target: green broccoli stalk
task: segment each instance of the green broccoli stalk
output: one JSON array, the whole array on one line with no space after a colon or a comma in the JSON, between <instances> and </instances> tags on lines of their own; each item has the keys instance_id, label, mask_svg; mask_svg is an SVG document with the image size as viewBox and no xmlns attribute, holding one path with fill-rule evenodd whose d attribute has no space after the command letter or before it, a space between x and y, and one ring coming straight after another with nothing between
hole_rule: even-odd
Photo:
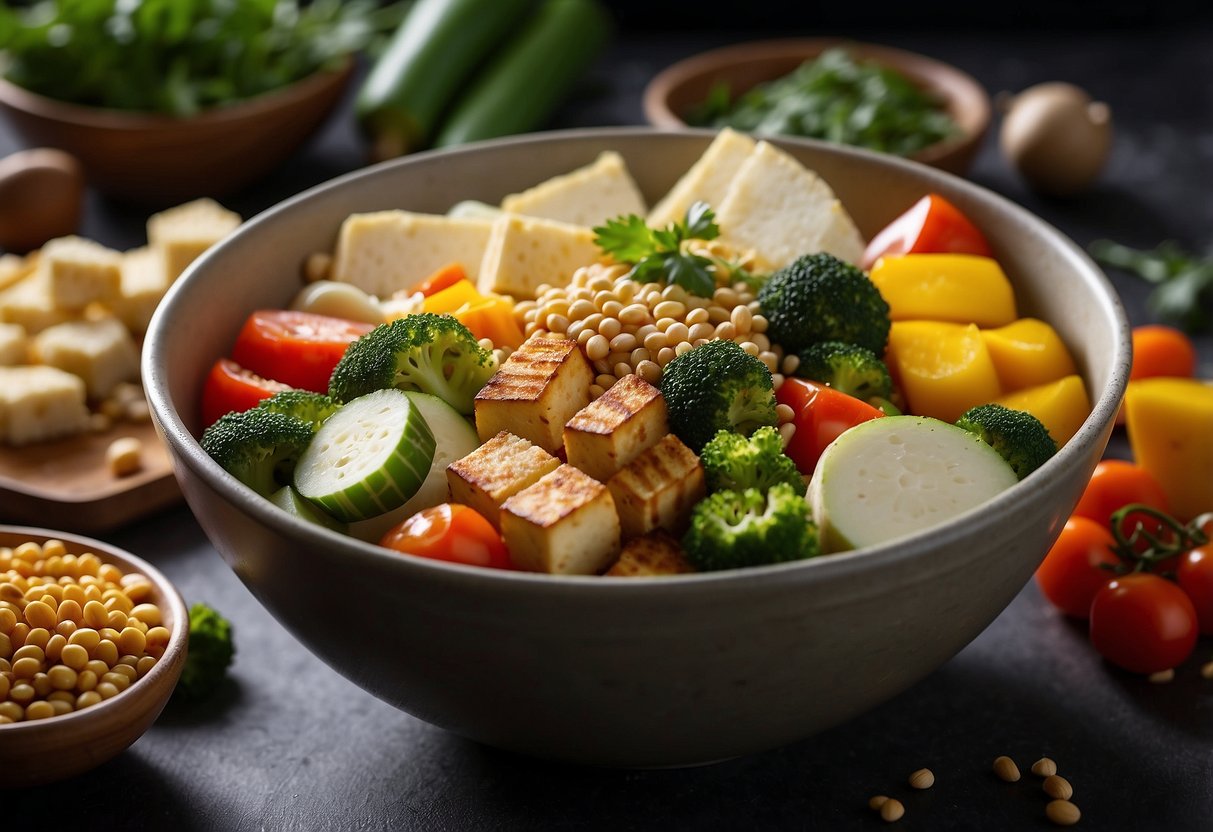
<instances>
[{"instance_id":1,"label":"green broccoli stalk","mask_svg":"<svg viewBox=\"0 0 1213 832\"><path fill-rule=\"evenodd\" d=\"M1056 453L1057 445L1043 424L1033 414L992 403L974 407L967 411L956 421L956 425L974 434L991 446L1004 458L1021 480L1037 469Z\"/></svg>"},{"instance_id":2,"label":"green broccoli stalk","mask_svg":"<svg viewBox=\"0 0 1213 832\"><path fill-rule=\"evenodd\" d=\"M776 483L764 494L754 487L743 491L717 491L698 503L693 510L690 527L682 541L687 557L698 570L709 571L749 567L813 557L819 554L817 529L810 517L807 503L789 483Z\"/></svg>"},{"instance_id":3,"label":"green broccoli stalk","mask_svg":"<svg viewBox=\"0 0 1213 832\"><path fill-rule=\"evenodd\" d=\"M874 284L861 269L823 252L800 257L795 262L771 275L758 292L758 301L768 322L767 335L788 352L800 355L812 344L823 341L840 341L859 345L878 355L883 355L890 327L889 307Z\"/></svg>"},{"instance_id":4,"label":"green broccoli stalk","mask_svg":"<svg viewBox=\"0 0 1213 832\"><path fill-rule=\"evenodd\" d=\"M887 400L892 395L893 385L888 368L877 354L862 346L840 341L824 341L810 345L798 355L800 362L796 370L796 375L827 385L843 393L870 403L872 399Z\"/></svg>"},{"instance_id":5,"label":"green broccoli stalk","mask_svg":"<svg viewBox=\"0 0 1213 832\"><path fill-rule=\"evenodd\" d=\"M278 392L260 402L257 406L262 409L295 417L311 423L316 429L340 407L340 403L325 395L305 390L292 389Z\"/></svg>"},{"instance_id":6,"label":"green broccoli stalk","mask_svg":"<svg viewBox=\"0 0 1213 832\"><path fill-rule=\"evenodd\" d=\"M344 402L378 390L394 387L406 391L413 390L436 395L464 415L472 415L474 398L494 371L493 355L481 347L471 332L452 316L420 312L376 327L349 346L331 374L329 394L336 400Z\"/></svg>"},{"instance_id":7,"label":"green broccoli stalk","mask_svg":"<svg viewBox=\"0 0 1213 832\"><path fill-rule=\"evenodd\" d=\"M778 421L771 373L761 361L747 353L734 341L717 339L704 343L675 358L665 368L659 386L666 401L671 431L698 453L721 429L748 435L763 425L776 425Z\"/></svg>"},{"instance_id":8,"label":"green broccoli stalk","mask_svg":"<svg viewBox=\"0 0 1213 832\"><path fill-rule=\"evenodd\" d=\"M806 491L806 484L794 461L783 452L781 438L775 427L763 426L754 431L748 439L734 432L721 430L702 449L700 459L705 469L708 491L742 491L752 488L764 493L777 483L787 483L802 497Z\"/></svg>"},{"instance_id":9,"label":"green broccoli stalk","mask_svg":"<svg viewBox=\"0 0 1213 832\"><path fill-rule=\"evenodd\" d=\"M189 636L187 657L174 693L174 698L190 701L200 701L213 693L225 677L227 669L232 662L235 651L230 622L212 608L202 603L195 603L189 610Z\"/></svg>"},{"instance_id":10,"label":"green broccoli stalk","mask_svg":"<svg viewBox=\"0 0 1213 832\"><path fill-rule=\"evenodd\" d=\"M255 407L247 411L227 413L205 430L200 445L221 467L258 493L268 498L283 485L291 482L291 475L298 459L311 440L314 430L312 422L272 410Z\"/></svg>"}]
</instances>

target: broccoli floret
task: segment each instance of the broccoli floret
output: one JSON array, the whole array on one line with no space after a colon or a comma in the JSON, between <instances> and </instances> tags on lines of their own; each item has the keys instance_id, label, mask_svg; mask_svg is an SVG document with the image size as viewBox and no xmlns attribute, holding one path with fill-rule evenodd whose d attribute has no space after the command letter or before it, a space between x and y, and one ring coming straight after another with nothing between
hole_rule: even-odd
<instances>
[{"instance_id":1,"label":"broccoli floret","mask_svg":"<svg viewBox=\"0 0 1213 832\"><path fill-rule=\"evenodd\" d=\"M1030 413L991 403L971 408L956 421L955 425L973 433L995 449L1009 464L1021 480L1037 469L1056 453L1057 445L1043 424Z\"/></svg>"},{"instance_id":2,"label":"broccoli floret","mask_svg":"<svg viewBox=\"0 0 1213 832\"><path fill-rule=\"evenodd\" d=\"M329 394L342 403L380 389L394 387L404 390L415 390L438 396L464 415L472 415L474 398L494 371L492 354L481 347L471 332L452 316L420 312L376 327L349 346L331 375Z\"/></svg>"},{"instance_id":3,"label":"broccoli floret","mask_svg":"<svg viewBox=\"0 0 1213 832\"><path fill-rule=\"evenodd\" d=\"M737 491L753 488L765 493L777 483L787 483L802 497L806 491L806 485L793 460L783 452L781 438L777 430L770 426L763 426L754 431L748 439L734 432L721 430L703 447L700 458L705 470L708 490L712 492L728 490Z\"/></svg>"},{"instance_id":4,"label":"broccoli floret","mask_svg":"<svg viewBox=\"0 0 1213 832\"><path fill-rule=\"evenodd\" d=\"M204 699L215 691L225 676L235 653L231 623L212 608L202 603L195 603L189 610L189 635L187 657L174 693L174 697L191 701L198 701Z\"/></svg>"},{"instance_id":5,"label":"broccoli floret","mask_svg":"<svg viewBox=\"0 0 1213 832\"><path fill-rule=\"evenodd\" d=\"M717 491L698 503L693 510L690 527L682 541L687 557L698 570L707 571L748 567L807 558L820 554L816 526L810 518L807 502L788 483L777 483L765 494L753 488L742 491Z\"/></svg>"},{"instance_id":6,"label":"broccoli floret","mask_svg":"<svg viewBox=\"0 0 1213 832\"><path fill-rule=\"evenodd\" d=\"M673 359L664 369L659 387L666 402L672 432L697 453L722 429L748 435L761 426L778 424L771 373L761 361L747 353L734 341L717 339L704 343Z\"/></svg>"},{"instance_id":7,"label":"broccoli floret","mask_svg":"<svg viewBox=\"0 0 1213 832\"><path fill-rule=\"evenodd\" d=\"M200 445L218 464L246 485L267 498L282 485L290 483L295 464L315 433L312 423L297 417L256 407L246 411L227 413L205 430Z\"/></svg>"},{"instance_id":8,"label":"broccoli floret","mask_svg":"<svg viewBox=\"0 0 1213 832\"><path fill-rule=\"evenodd\" d=\"M893 385L888 368L878 355L865 347L840 341L824 341L810 345L799 354L800 362L796 371L796 375L825 384L843 393L865 401L875 398L887 399L892 395Z\"/></svg>"},{"instance_id":9,"label":"broccoli floret","mask_svg":"<svg viewBox=\"0 0 1213 832\"><path fill-rule=\"evenodd\" d=\"M804 255L790 265L773 273L758 292L758 300L768 323L767 335L790 353L802 354L809 345L822 341L840 341L860 345L879 355L883 355L890 327L889 307L874 284L862 270L827 253Z\"/></svg>"},{"instance_id":10,"label":"broccoli floret","mask_svg":"<svg viewBox=\"0 0 1213 832\"><path fill-rule=\"evenodd\" d=\"M262 409L299 418L312 424L314 428L319 428L321 424L339 408L340 404L329 396L305 390L292 389L276 393L260 402L257 406Z\"/></svg>"}]
</instances>

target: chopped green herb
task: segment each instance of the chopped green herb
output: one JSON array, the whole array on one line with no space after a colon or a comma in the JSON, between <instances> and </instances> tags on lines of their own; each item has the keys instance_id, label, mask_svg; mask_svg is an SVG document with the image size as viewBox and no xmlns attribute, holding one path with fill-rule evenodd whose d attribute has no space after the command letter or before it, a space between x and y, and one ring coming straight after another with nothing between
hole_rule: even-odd
<instances>
[{"instance_id":1,"label":"chopped green herb","mask_svg":"<svg viewBox=\"0 0 1213 832\"><path fill-rule=\"evenodd\" d=\"M1201 257L1184 252L1174 241L1165 241L1153 250L1134 249L1109 240L1096 240L1088 246L1092 257L1102 264L1115 267L1136 275L1155 285L1147 300L1148 309L1161 321L1194 332L1213 328L1213 257Z\"/></svg>"}]
</instances>

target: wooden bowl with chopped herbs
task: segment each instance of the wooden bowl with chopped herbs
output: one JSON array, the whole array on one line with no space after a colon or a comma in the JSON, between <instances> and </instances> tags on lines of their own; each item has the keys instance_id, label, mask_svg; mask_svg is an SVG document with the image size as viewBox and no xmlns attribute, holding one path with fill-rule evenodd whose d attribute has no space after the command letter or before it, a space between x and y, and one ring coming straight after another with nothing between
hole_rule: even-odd
<instances>
[{"instance_id":1,"label":"wooden bowl with chopped herbs","mask_svg":"<svg viewBox=\"0 0 1213 832\"><path fill-rule=\"evenodd\" d=\"M898 155L963 175L974 159L990 122L990 97L978 82L959 69L925 56L889 47L829 38L760 41L736 44L696 55L668 67L652 79L645 90L643 104L647 120L656 127L730 127L747 132L815 138Z\"/></svg>"}]
</instances>

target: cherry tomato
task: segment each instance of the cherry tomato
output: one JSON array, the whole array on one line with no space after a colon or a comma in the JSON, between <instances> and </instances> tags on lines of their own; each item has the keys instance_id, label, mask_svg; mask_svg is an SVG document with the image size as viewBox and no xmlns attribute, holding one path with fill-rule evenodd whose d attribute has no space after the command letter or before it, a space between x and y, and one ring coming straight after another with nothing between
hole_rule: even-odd
<instances>
[{"instance_id":1,"label":"cherry tomato","mask_svg":"<svg viewBox=\"0 0 1213 832\"><path fill-rule=\"evenodd\" d=\"M1130 503L1141 503L1164 512L1169 512L1166 495L1162 487L1148 470L1133 463L1121 460L1103 460L1098 463L1074 513L1091 519L1110 527L1112 513ZM1146 529L1156 534L1162 526L1158 521L1145 515L1130 513L1122 523L1121 530L1126 537L1132 533L1139 521Z\"/></svg>"},{"instance_id":2,"label":"cherry tomato","mask_svg":"<svg viewBox=\"0 0 1213 832\"><path fill-rule=\"evenodd\" d=\"M929 194L921 199L874 237L866 248L860 265L867 271L881 256L917 253L947 253L991 256L991 250L983 234L953 205L938 194Z\"/></svg>"},{"instance_id":3,"label":"cherry tomato","mask_svg":"<svg viewBox=\"0 0 1213 832\"><path fill-rule=\"evenodd\" d=\"M233 347L232 358L251 371L297 388L323 393L327 392L330 374L349 344L373 328L371 324L293 310L257 310L248 317Z\"/></svg>"},{"instance_id":4,"label":"cherry tomato","mask_svg":"<svg viewBox=\"0 0 1213 832\"><path fill-rule=\"evenodd\" d=\"M1085 517L1072 516L1065 524L1060 535L1038 569L1035 576L1042 593L1054 606L1067 615L1086 620L1095 594L1115 577L1114 573L1101 567L1118 565L1119 560L1110 548L1115 541L1107 526Z\"/></svg>"},{"instance_id":5,"label":"cherry tomato","mask_svg":"<svg viewBox=\"0 0 1213 832\"><path fill-rule=\"evenodd\" d=\"M811 475L821 454L830 443L849 428L874 418L883 417L884 413L865 402L818 383L801 378L787 378L776 393L777 402L791 407L794 412L795 431L785 450L802 474Z\"/></svg>"},{"instance_id":6,"label":"cherry tomato","mask_svg":"<svg viewBox=\"0 0 1213 832\"><path fill-rule=\"evenodd\" d=\"M433 559L491 568L512 569L513 565L501 536L485 518L470 507L461 504L443 503L416 513L386 533L380 541L380 545L407 554Z\"/></svg>"},{"instance_id":7,"label":"cherry tomato","mask_svg":"<svg viewBox=\"0 0 1213 832\"><path fill-rule=\"evenodd\" d=\"M1147 325L1134 328L1132 332L1133 357L1129 380L1153 377L1192 377L1195 373L1197 355L1192 340L1181 331L1175 328L1161 325Z\"/></svg>"},{"instance_id":8,"label":"cherry tomato","mask_svg":"<svg viewBox=\"0 0 1213 832\"><path fill-rule=\"evenodd\" d=\"M1190 550L1181 557L1176 568L1176 577L1179 587L1187 594L1193 605L1198 619L1200 632L1206 635L1213 635L1213 542Z\"/></svg>"},{"instance_id":9,"label":"cherry tomato","mask_svg":"<svg viewBox=\"0 0 1213 832\"><path fill-rule=\"evenodd\" d=\"M288 385L264 378L246 369L230 359L222 358L214 364L203 387L201 410L203 425L210 426L221 416L230 412L247 410L255 406L263 399L283 390L291 389Z\"/></svg>"},{"instance_id":10,"label":"cherry tomato","mask_svg":"<svg viewBox=\"0 0 1213 832\"><path fill-rule=\"evenodd\" d=\"M1176 667L1189 657L1196 644L1198 627L1196 612L1190 599L1178 585L1154 574L1134 573L1117 578L1098 591L1092 603L1090 613L1090 640L1098 652L1111 663L1131 672L1149 674Z\"/></svg>"}]
</instances>

